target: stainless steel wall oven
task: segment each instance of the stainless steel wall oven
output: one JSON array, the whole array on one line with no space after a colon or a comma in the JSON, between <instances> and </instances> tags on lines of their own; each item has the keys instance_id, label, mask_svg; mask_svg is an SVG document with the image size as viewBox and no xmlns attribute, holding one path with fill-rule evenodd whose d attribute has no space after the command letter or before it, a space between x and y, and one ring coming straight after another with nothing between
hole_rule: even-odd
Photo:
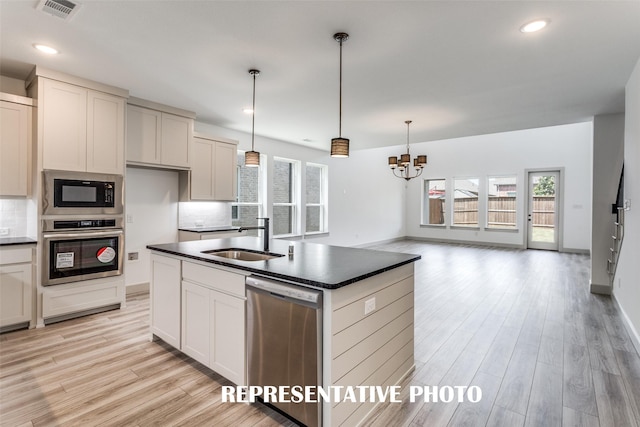
<instances>
[{"instance_id":1,"label":"stainless steel wall oven","mask_svg":"<svg viewBox=\"0 0 640 427\"><path fill-rule=\"evenodd\" d=\"M47 286L105 277L121 275L122 271L124 246L124 237L121 217L107 218L43 220L43 254L42 282L43 286Z\"/></svg>"}]
</instances>

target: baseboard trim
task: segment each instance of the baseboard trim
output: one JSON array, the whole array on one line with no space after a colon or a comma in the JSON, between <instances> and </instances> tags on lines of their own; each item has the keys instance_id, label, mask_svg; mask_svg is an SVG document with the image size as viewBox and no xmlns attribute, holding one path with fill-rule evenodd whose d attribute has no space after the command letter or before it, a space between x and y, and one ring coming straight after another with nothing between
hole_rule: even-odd
<instances>
[{"instance_id":1,"label":"baseboard trim","mask_svg":"<svg viewBox=\"0 0 640 427\"><path fill-rule=\"evenodd\" d=\"M562 248L559 252L564 253L569 253L585 255L590 255L590 250L588 249L567 248L566 248Z\"/></svg>"},{"instance_id":2,"label":"baseboard trim","mask_svg":"<svg viewBox=\"0 0 640 427\"><path fill-rule=\"evenodd\" d=\"M402 237L398 237L384 240L367 243L352 246L350 247L357 248L367 248L371 246L379 245L384 244L391 243L408 239L410 239L409 237L405 236L400 236Z\"/></svg>"},{"instance_id":3,"label":"baseboard trim","mask_svg":"<svg viewBox=\"0 0 640 427\"><path fill-rule=\"evenodd\" d=\"M596 294L608 295L612 295L612 290L611 286L592 283L590 283L590 292Z\"/></svg>"},{"instance_id":4,"label":"baseboard trim","mask_svg":"<svg viewBox=\"0 0 640 427\"><path fill-rule=\"evenodd\" d=\"M136 294L141 293L148 293L149 291L149 283L138 283L140 284L128 285L125 287L126 293L127 296Z\"/></svg>"},{"instance_id":5,"label":"baseboard trim","mask_svg":"<svg viewBox=\"0 0 640 427\"><path fill-rule=\"evenodd\" d=\"M634 326L631 322L625 311L617 299L615 293L612 293L612 297L621 313L624 320L623 324L627 330L638 355L640 355L640 333L636 330Z\"/></svg>"},{"instance_id":6,"label":"baseboard trim","mask_svg":"<svg viewBox=\"0 0 640 427\"><path fill-rule=\"evenodd\" d=\"M404 238L408 240L421 241L435 243L455 244L464 245L476 246L491 247L496 247L514 249L523 249L523 246L520 244L513 244L501 243L478 241L472 241L452 239L432 238L428 237L408 236Z\"/></svg>"}]
</instances>

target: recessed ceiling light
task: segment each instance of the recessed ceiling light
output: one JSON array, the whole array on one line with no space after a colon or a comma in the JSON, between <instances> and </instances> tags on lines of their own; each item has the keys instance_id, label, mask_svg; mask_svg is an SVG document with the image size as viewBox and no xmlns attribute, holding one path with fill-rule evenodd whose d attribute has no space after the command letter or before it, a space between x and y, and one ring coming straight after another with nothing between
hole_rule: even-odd
<instances>
[{"instance_id":1,"label":"recessed ceiling light","mask_svg":"<svg viewBox=\"0 0 640 427\"><path fill-rule=\"evenodd\" d=\"M59 52L58 50L52 47L45 45L39 44L35 44L32 46L38 50L44 53L51 55L58 54Z\"/></svg>"},{"instance_id":2,"label":"recessed ceiling light","mask_svg":"<svg viewBox=\"0 0 640 427\"><path fill-rule=\"evenodd\" d=\"M550 23L550 19L539 19L541 20L537 20L527 23L520 27L520 31L524 33L529 33L538 31L544 28Z\"/></svg>"},{"instance_id":3,"label":"recessed ceiling light","mask_svg":"<svg viewBox=\"0 0 640 427\"><path fill-rule=\"evenodd\" d=\"M244 110L243 108L243 112L247 114L251 114L253 113L253 109L249 108L245 108Z\"/></svg>"}]
</instances>

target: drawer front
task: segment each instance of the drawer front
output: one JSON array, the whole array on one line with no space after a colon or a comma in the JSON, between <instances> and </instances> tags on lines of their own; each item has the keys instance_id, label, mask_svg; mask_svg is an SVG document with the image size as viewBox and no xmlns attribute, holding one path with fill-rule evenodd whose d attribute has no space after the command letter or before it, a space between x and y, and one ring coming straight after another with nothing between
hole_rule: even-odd
<instances>
[{"instance_id":1,"label":"drawer front","mask_svg":"<svg viewBox=\"0 0 640 427\"><path fill-rule=\"evenodd\" d=\"M19 263L30 263L32 260L32 247L18 247L16 248L4 248L0 249L0 265L14 264Z\"/></svg>"},{"instance_id":2,"label":"drawer front","mask_svg":"<svg viewBox=\"0 0 640 427\"><path fill-rule=\"evenodd\" d=\"M182 270L183 280L185 280L200 284L209 288L223 292L232 295L243 297L245 296L245 276L241 274L237 274L218 269L214 267L209 267L189 262L183 261L183 266Z\"/></svg>"}]
</instances>

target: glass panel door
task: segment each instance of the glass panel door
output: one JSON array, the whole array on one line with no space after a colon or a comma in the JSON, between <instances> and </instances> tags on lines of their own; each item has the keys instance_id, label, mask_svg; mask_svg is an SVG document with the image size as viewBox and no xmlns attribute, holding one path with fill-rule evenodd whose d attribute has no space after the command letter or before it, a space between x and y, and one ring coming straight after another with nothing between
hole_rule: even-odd
<instances>
[{"instance_id":1,"label":"glass panel door","mask_svg":"<svg viewBox=\"0 0 640 427\"><path fill-rule=\"evenodd\" d=\"M559 171L551 171L549 172L530 172L528 179L528 215L527 220L528 224L527 247L534 249L557 250L559 246L558 231L559 205L558 201L559 193Z\"/></svg>"}]
</instances>

